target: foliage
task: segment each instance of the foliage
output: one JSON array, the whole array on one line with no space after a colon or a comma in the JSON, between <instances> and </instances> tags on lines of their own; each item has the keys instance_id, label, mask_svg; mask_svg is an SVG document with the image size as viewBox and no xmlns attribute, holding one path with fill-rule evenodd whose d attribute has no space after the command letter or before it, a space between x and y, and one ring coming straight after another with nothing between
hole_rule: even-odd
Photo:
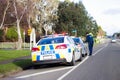
<instances>
[{"instance_id":1,"label":"foliage","mask_svg":"<svg viewBox=\"0 0 120 80\"><path fill-rule=\"evenodd\" d=\"M94 33L95 37L97 34L97 32L98 30L96 21L92 18L94 17L88 16L88 13L85 8L83 4L81 3L83 2L76 3L64 1L65 2L60 2L59 6L58 7L58 14L59 18L58 19L58 23L56 23L56 26L55 31L58 33L60 33L64 31L70 33L68 34L73 35L76 33L73 33L73 30L77 30L78 37L79 36L85 36L86 31L87 32L91 32Z\"/></svg>"},{"instance_id":2,"label":"foliage","mask_svg":"<svg viewBox=\"0 0 120 80\"><path fill-rule=\"evenodd\" d=\"M17 41L18 39L18 35L16 27L11 27L9 28L8 29L6 34L6 38L11 41ZM23 29L21 29L21 35L23 39Z\"/></svg>"},{"instance_id":3,"label":"foliage","mask_svg":"<svg viewBox=\"0 0 120 80\"><path fill-rule=\"evenodd\" d=\"M44 29L46 36L47 34L47 32L50 31L52 32L52 28L54 25L54 23L57 19L57 13L56 15L57 11L58 1L54 0L38 0L35 2L36 6L35 4L34 14L34 18L31 20L35 20L33 21L35 24L39 24L40 25L35 28L39 31L40 35L42 32L42 27Z\"/></svg>"}]
</instances>

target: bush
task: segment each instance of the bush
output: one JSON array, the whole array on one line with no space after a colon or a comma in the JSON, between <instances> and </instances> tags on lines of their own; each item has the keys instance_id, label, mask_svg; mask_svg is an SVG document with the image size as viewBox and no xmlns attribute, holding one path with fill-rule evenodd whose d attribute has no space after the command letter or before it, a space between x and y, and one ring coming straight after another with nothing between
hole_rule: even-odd
<instances>
[{"instance_id":1,"label":"bush","mask_svg":"<svg viewBox=\"0 0 120 80\"><path fill-rule=\"evenodd\" d=\"M13 27L8 28L7 32L5 36L8 41L14 41L12 42L18 41L18 35L16 27L13 26ZM23 36L23 29L21 29L21 36L23 39L24 34Z\"/></svg>"},{"instance_id":2,"label":"bush","mask_svg":"<svg viewBox=\"0 0 120 80\"><path fill-rule=\"evenodd\" d=\"M17 41L18 39L18 35L15 27L10 27L12 28L8 28L6 35L6 38L11 41Z\"/></svg>"}]
</instances>

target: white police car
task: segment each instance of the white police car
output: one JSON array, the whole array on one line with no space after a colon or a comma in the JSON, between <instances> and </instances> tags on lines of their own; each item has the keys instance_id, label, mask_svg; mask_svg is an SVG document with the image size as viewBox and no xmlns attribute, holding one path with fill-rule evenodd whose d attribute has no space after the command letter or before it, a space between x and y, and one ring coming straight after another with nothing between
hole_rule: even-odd
<instances>
[{"instance_id":1,"label":"white police car","mask_svg":"<svg viewBox=\"0 0 120 80\"><path fill-rule=\"evenodd\" d=\"M55 36L51 37L43 38L37 42L36 47L35 45L32 49L31 58L32 56L32 61L35 65L38 64L44 64L55 63L59 63L63 62L61 63L66 63L72 66L75 65L75 61L80 60L81 60L81 55L79 50L74 43L74 42L71 37L67 36L58 36L54 37Z\"/></svg>"},{"instance_id":2,"label":"white police car","mask_svg":"<svg viewBox=\"0 0 120 80\"><path fill-rule=\"evenodd\" d=\"M72 37L72 38L77 46L80 48L81 48L82 57L85 57L88 53L88 49L87 44L84 44L81 38L82 37Z\"/></svg>"}]
</instances>

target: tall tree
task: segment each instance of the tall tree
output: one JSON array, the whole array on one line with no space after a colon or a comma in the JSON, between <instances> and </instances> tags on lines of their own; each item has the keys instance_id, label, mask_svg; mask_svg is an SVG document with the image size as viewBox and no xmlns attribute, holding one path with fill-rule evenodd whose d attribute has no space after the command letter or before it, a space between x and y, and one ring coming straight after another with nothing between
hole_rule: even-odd
<instances>
[{"instance_id":1,"label":"tall tree","mask_svg":"<svg viewBox=\"0 0 120 80\"><path fill-rule=\"evenodd\" d=\"M17 30L18 36L18 40L19 46L18 44L17 49L21 49L22 47L22 39L20 27L20 22L23 17L24 14L27 7L26 5L21 12L21 14L18 13L18 9L20 8L16 7L19 5L19 2L18 4L16 0L13 0L13 6L15 11L15 15L17 24ZM20 5L21 5L22 4L20 4Z\"/></svg>"},{"instance_id":2,"label":"tall tree","mask_svg":"<svg viewBox=\"0 0 120 80\"><path fill-rule=\"evenodd\" d=\"M44 29L46 33L44 34L47 35L48 30L51 30L53 25L54 25L54 21L57 20L57 13L56 15L57 11L58 1L54 0L37 0L36 3L36 15L35 13L36 19L36 23L40 24L39 25L39 27L35 27L41 32L42 28Z\"/></svg>"},{"instance_id":3,"label":"tall tree","mask_svg":"<svg viewBox=\"0 0 120 80\"><path fill-rule=\"evenodd\" d=\"M94 22L91 16L88 16L88 13L85 8L81 1L79 3L75 3L66 1L62 2L60 2L58 9L58 14L59 18L58 19L58 23L56 25L58 26L54 29L57 30L55 31L59 33L65 31L69 33L71 35L75 34L71 31L73 31L76 30L79 37L80 36L84 36L87 31L92 32L92 31L97 29L97 23L94 23Z\"/></svg>"},{"instance_id":4,"label":"tall tree","mask_svg":"<svg viewBox=\"0 0 120 80\"><path fill-rule=\"evenodd\" d=\"M3 11L3 15L0 27L0 30L2 28L4 23L6 14L9 7L10 1L11 0L6 0L7 4L5 10ZM2 1L1 0L1 2L2 2ZM1 6L2 8L2 5Z\"/></svg>"}]
</instances>

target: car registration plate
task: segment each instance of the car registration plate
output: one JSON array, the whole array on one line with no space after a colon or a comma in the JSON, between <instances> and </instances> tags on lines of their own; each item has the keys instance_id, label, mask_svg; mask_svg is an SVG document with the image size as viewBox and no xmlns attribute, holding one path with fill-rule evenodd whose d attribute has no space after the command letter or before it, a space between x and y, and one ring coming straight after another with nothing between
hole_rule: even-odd
<instances>
[{"instance_id":1,"label":"car registration plate","mask_svg":"<svg viewBox=\"0 0 120 80\"><path fill-rule=\"evenodd\" d=\"M46 60L52 59L52 55L47 55L43 56L43 59Z\"/></svg>"}]
</instances>

